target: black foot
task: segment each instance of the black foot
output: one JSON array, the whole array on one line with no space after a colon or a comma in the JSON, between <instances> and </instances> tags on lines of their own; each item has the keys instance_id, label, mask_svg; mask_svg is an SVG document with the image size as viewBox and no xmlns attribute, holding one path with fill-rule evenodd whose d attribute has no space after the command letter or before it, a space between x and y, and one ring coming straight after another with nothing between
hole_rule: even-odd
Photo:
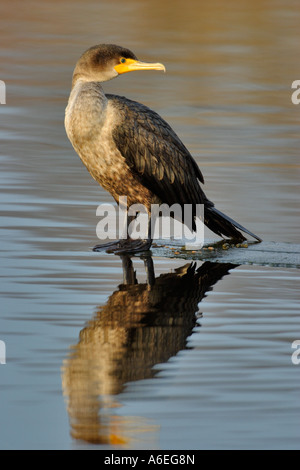
<instances>
[{"instance_id":1,"label":"black foot","mask_svg":"<svg viewBox=\"0 0 300 470\"><path fill-rule=\"evenodd\" d=\"M135 239L137 240L129 239L123 239L125 240L120 240L99 245L96 245L93 249L93 251L105 251L108 253L122 254L129 253L134 253L146 251L150 249L153 240L147 240Z\"/></svg>"}]
</instances>

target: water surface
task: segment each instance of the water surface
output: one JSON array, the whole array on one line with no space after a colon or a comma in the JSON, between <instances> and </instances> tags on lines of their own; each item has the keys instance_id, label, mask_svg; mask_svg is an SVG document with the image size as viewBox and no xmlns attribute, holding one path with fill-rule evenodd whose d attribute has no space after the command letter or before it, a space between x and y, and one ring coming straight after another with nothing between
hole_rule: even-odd
<instances>
[{"instance_id":1,"label":"water surface","mask_svg":"<svg viewBox=\"0 0 300 470\"><path fill-rule=\"evenodd\" d=\"M37 2L30 0L25 7L14 1L2 7L3 24L0 79L6 81L6 105L1 105L0 203L1 207L1 300L0 339L6 343L6 364L0 364L1 449L151 448L166 449L248 448L299 448L299 365L292 364L292 342L300 339L299 300L299 108L291 103L291 83L300 77L296 58L299 52L299 7L295 1L196 2L92 1ZM205 178L207 195L225 212L262 237L266 248L262 256L228 254L197 259L188 269L189 260L153 250L155 289L147 288L144 261L137 257L132 260L139 285L123 285L122 260L116 256L91 252L96 243L97 205L112 200L86 172L65 136L63 121L73 67L79 55L89 46L103 41L129 46L142 60L164 62L168 73L128 74L104 85L106 91L127 96L153 107L171 124L198 161ZM275 263L272 257L284 248L288 262Z\"/></svg>"}]
</instances>

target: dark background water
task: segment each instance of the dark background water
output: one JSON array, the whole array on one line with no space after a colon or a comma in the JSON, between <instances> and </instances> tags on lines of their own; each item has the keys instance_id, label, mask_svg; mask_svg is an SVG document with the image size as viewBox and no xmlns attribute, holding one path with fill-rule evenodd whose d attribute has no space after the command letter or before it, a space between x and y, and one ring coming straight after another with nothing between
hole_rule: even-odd
<instances>
[{"instance_id":1,"label":"dark background water","mask_svg":"<svg viewBox=\"0 0 300 470\"><path fill-rule=\"evenodd\" d=\"M203 292L194 298L186 285L169 284L150 299L148 289L121 292L122 266L119 257L90 251L96 242L97 205L112 198L99 187L82 166L65 135L63 121L74 64L81 53L91 45L104 42L120 44L132 49L141 60L163 62L168 73L128 74L104 85L107 92L117 93L142 102L159 112L174 128L199 163L205 177L207 195L224 211L270 242L299 252L299 138L300 106L291 104L292 82L300 78L298 61L300 8L297 1L275 1L149 2L140 0L124 2L92 1L28 2L12 1L2 6L1 78L6 84L6 104L1 106L0 203L1 217L1 296L0 339L6 343L6 364L0 365L0 448L90 448L95 428L100 448L149 448L172 449L228 448L299 448L299 366L292 364L292 342L300 338L298 260L283 266L268 265L267 251L264 266L242 264L218 281L213 266L206 266L206 277L216 284L201 302ZM171 273L188 261L154 256L155 275ZM133 261L140 283L145 283L144 263L138 258ZM169 308L156 303L164 291L168 293ZM203 316L195 323L196 304Z\"/></svg>"}]
</instances>

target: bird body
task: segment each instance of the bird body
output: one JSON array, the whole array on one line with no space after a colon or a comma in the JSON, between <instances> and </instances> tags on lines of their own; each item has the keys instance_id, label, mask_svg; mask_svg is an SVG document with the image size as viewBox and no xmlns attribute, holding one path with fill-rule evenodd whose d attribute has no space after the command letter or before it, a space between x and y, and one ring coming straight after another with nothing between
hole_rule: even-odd
<instances>
[{"instance_id":1,"label":"bird body","mask_svg":"<svg viewBox=\"0 0 300 470\"><path fill-rule=\"evenodd\" d=\"M99 45L91 48L82 55L74 70L72 88L65 116L65 128L71 143L92 176L119 203L119 196L127 196L127 205L143 204L150 215L152 204L178 204L182 207L189 203L195 212L196 204L204 204L205 222L210 229L219 235L242 240L246 239L239 230L244 231L260 241L259 238L215 208L213 203L209 201L202 189L200 183L204 183L204 178L197 164L187 149L167 122L155 112L144 105L121 96L105 94L100 83L125 72L147 69L164 70L163 64L150 64L139 62L131 51L114 45Z\"/></svg>"}]
</instances>

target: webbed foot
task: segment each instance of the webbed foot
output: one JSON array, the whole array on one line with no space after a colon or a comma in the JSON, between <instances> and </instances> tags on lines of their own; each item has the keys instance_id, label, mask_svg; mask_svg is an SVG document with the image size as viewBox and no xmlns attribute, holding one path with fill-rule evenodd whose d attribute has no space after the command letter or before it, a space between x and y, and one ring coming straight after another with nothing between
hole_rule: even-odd
<instances>
[{"instance_id":1,"label":"webbed foot","mask_svg":"<svg viewBox=\"0 0 300 470\"><path fill-rule=\"evenodd\" d=\"M129 253L134 253L147 251L151 248L152 240L133 239L127 238L129 239L123 239L107 243L96 245L92 250L98 252L102 251L106 251L108 253L122 254Z\"/></svg>"}]
</instances>

